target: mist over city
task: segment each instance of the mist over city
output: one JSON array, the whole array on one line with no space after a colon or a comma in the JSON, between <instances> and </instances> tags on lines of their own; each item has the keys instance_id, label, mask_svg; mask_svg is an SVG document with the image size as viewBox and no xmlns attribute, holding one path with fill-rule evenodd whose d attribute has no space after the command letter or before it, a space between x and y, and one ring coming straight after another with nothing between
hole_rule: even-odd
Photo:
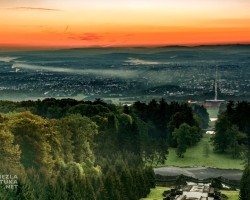
<instances>
[{"instance_id":1,"label":"mist over city","mask_svg":"<svg viewBox=\"0 0 250 200\"><path fill-rule=\"evenodd\" d=\"M0 52L0 61L1 83L0 87L1 99L18 100L46 98L49 97L61 97L79 98L93 100L96 98L102 98L112 103L140 100L145 101L154 98L165 98L171 100L202 100L213 98L216 67L218 70L218 80L219 98L241 100L248 99L250 94L250 82L249 78L250 72L250 47L247 45L222 45L218 46L206 46L188 47L174 46L170 47L132 48L85 48L56 50L5 52Z\"/></svg>"}]
</instances>

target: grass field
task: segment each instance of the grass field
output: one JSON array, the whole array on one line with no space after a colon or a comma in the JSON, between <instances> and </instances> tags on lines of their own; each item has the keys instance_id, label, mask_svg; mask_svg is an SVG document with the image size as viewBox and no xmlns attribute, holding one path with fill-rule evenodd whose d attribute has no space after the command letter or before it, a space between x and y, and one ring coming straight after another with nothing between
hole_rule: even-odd
<instances>
[{"instance_id":1,"label":"grass field","mask_svg":"<svg viewBox=\"0 0 250 200\"><path fill-rule=\"evenodd\" d=\"M219 108L207 108L207 111L209 115L209 118L217 118L219 110Z\"/></svg>"},{"instance_id":2,"label":"grass field","mask_svg":"<svg viewBox=\"0 0 250 200\"><path fill-rule=\"evenodd\" d=\"M186 153L184 154L184 158L179 158L176 154L175 149L171 148L169 150L169 154L165 163L156 167L167 166L177 166L181 167L196 166L206 166L215 167L223 169L243 169L242 160L238 159L232 159L230 155L224 154L218 154L214 153L212 144L211 144L210 140L211 136L209 135L204 135L204 136L199 143L195 146L187 149Z\"/></svg>"},{"instance_id":3,"label":"grass field","mask_svg":"<svg viewBox=\"0 0 250 200\"><path fill-rule=\"evenodd\" d=\"M150 194L146 197L148 198L143 198L140 200L162 200L163 198L162 194L165 190L169 190L169 188L165 187L157 187L153 189L152 188ZM239 192L237 191L228 191L222 190L221 192L227 196L228 198L228 200L238 200L238 198Z\"/></svg>"},{"instance_id":4,"label":"grass field","mask_svg":"<svg viewBox=\"0 0 250 200\"><path fill-rule=\"evenodd\" d=\"M149 195L148 194L147 198L143 198L140 200L162 200L163 198L162 194L165 190L169 190L170 188L165 187L161 187L157 186L156 188L151 189L151 191Z\"/></svg>"},{"instance_id":5,"label":"grass field","mask_svg":"<svg viewBox=\"0 0 250 200\"><path fill-rule=\"evenodd\" d=\"M221 191L221 193L225 194L228 198L228 200L238 200L239 198L239 191L229 191L223 190L225 191Z\"/></svg>"},{"instance_id":6,"label":"grass field","mask_svg":"<svg viewBox=\"0 0 250 200\"><path fill-rule=\"evenodd\" d=\"M207 111L209 115L209 118L217 118L218 116L219 108L207 108ZM209 127L214 128L215 126L215 121L209 121Z\"/></svg>"}]
</instances>

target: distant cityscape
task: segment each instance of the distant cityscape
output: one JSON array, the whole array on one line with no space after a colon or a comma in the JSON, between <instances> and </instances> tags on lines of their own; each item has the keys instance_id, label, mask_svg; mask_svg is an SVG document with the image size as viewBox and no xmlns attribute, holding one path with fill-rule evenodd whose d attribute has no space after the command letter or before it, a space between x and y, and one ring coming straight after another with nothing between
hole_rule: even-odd
<instances>
[{"instance_id":1,"label":"distant cityscape","mask_svg":"<svg viewBox=\"0 0 250 200\"><path fill-rule=\"evenodd\" d=\"M53 97L61 98L66 97L86 99L104 98L110 101L133 101L139 99L144 100L161 97L172 100L205 100L214 98L215 76L215 69L217 68L219 77L217 83L219 99L248 99L250 96L250 58L247 53L250 52L250 47L241 48L237 47L230 47L234 53L234 57L228 55L224 55L222 47L207 47L202 49L196 48L166 48L145 50L141 49L103 49L91 50L85 49L81 50L69 50L48 52L44 51L39 52L4 52L0 53L0 93L2 100L17 100ZM214 54L214 61L211 60ZM139 59L132 58L132 56Z\"/></svg>"}]
</instances>

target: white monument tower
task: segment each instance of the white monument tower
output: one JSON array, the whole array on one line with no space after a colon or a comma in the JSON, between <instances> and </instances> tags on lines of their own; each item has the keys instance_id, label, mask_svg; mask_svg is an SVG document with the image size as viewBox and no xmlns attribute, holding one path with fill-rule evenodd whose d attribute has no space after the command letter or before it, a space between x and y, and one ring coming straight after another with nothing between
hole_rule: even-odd
<instances>
[{"instance_id":1,"label":"white monument tower","mask_svg":"<svg viewBox=\"0 0 250 200\"><path fill-rule=\"evenodd\" d=\"M204 102L204 106L207 107L214 107L219 108L220 104L225 101L223 100L218 100L218 66L216 66L216 71L214 85L214 91L215 97L214 95L214 100L207 100Z\"/></svg>"}]
</instances>

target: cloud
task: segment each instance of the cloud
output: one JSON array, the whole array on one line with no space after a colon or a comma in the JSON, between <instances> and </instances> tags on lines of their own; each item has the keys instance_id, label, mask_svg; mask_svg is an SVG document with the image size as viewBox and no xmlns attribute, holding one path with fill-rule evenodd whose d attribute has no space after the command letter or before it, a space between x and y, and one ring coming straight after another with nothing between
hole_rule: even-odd
<instances>
[{"instance_id":1,"label":"cloud","mask_svg":"<svg viewBox=\"0 0 250 200\"><path fill-rule=\"evenodd\" d=\"M93 33L87 33L83 34L83 35L79 37L81 41L82 40L92 41L95 40L100 40L101 38L101 36Z\"/></svg>"},{"instance_id":2,"label":"cloud","mask_svg":"<svg viewBox=\"0 0 250 200\"><path fill-rule=\"evenodd\" d=\"M102 36L94 33L85 33L81 35L72 35L67 38L72 39L81 40L88 41L97 41L102 39Z\"/></svg>"},{"instance_id":3,"label":"cloud","mask_svg":"<svg viewBox=\"0 0 250 200\"><path fill-rule=\"evenodd\" d=\"M47 8L35 7L12 7L14 8L10 8L8 9L19 10L31 10L46 11L62 11L58 9Z\"/></svg>"},{"instance_id":4,"label":"cloud","mask_svg":"<svg viewBox=\"0 0 250 200\"><path fill-rule=\"evenodd\" d=\"M131 65L152 65L167 64L171 64L168 62L163 62L153 61L145 60L134 58L128 58L128 60L124 61L130 64Z\"/></svg>"},{"instance_id":5,"label":"cloud","mask_svg":"<svg viewBox=\"0 0 250 200\"><path fill-rule=\"evenodd\" d=\"M92 69L86 68L88 69L71 68L59 67L47 66L43 66L31 64L24 62L17 62L12 65L13 70L14 69L23 69L35 71L42 71L60 73L78 74L87 75L91 75L107 77L112 77L123 78L128 79L137 77L138 71L134 70L129 70L115 69Z\"/></svg>"},{"instance_id":6,"label":"cloud","mask_svg":"<svg viewBox=\"0 0 250 200\"><path fill-rule=\"evenodd\" d=\"M10 62L20 57L5 56L4 57L0 57L0 62Z\"/></svg>"}]
</instances>

